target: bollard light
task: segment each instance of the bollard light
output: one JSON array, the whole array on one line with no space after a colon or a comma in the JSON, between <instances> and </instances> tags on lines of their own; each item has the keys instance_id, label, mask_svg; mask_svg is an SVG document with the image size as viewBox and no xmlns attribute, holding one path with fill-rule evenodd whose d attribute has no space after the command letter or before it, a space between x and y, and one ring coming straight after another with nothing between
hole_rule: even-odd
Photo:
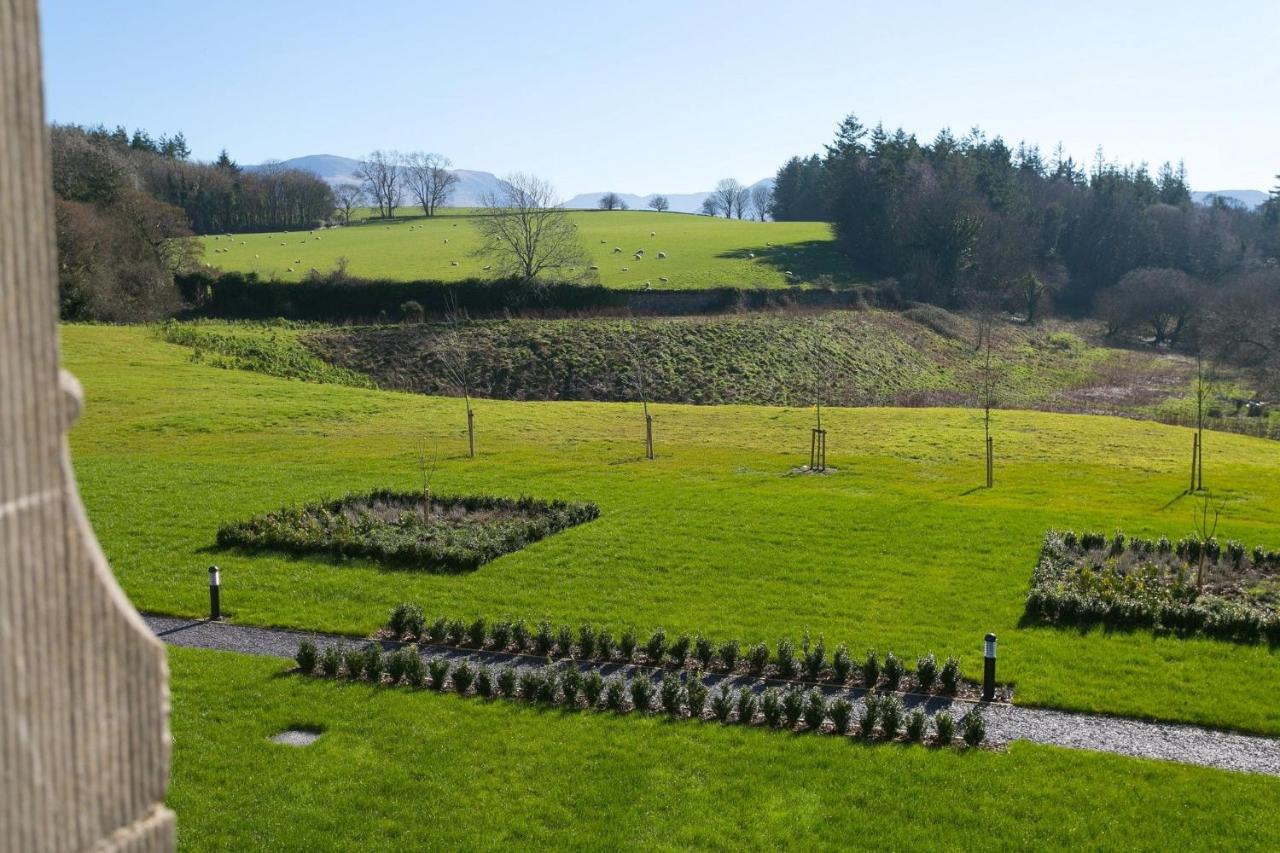
<instances>
[{"instance_id":1,"label":"bollard light","mask_svg":"<svg viewBox=\"0 0 1280 853\"><path fill-rule=\"evenodd\" d=\"M208 568L209 584L210 606L210 621L221 621L220 600L220 569L215 565Z\"/></svg>"},{"instance_id":2,"label":"bollard light","mask_svg":"<svg viewBox=\"0 0 1280 853\"><path fill-rule=\"evenodd\" d=\"M993 701L995 693L996 658L996 643L997 639L995 633L987 633L984 639L984 679L982 697L984 701Z\"/></svg>"}]
</instances>

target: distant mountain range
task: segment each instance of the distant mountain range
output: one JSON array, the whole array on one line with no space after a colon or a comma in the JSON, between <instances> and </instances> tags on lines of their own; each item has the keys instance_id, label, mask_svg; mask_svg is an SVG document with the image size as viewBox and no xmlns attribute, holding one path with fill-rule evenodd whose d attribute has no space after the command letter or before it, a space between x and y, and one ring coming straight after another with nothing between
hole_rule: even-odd
<instances>
[{"instance_id":1,"label":"distant mountain range","mask_svg":"<svg viewBox=\"0 0 1280 853\"><path fill-rule=\"evenodd\" d=\"M355 172L359 162L355 159L333 155L322 154L304 156L281 161L281 165L311 173L331 184L358 183ZM501 182L499 178L490 172L458 169L459 182L450 201L450 207L477 207L485 194L497 190ZM1268 193L1256 190L1192 191L1192 200L1200 204L1209 204L1215 195L1250 209L1258 207L1268 199ZM672 212L700 213L703 201L710 195L710 191L690 193L665 193ZM576 195L564 203L566 207L574 209L597 209L600 198L608 191L601 191ZM631 209L646 209L649 202L657 193L642 196L628 193L617 193ZM750 186L773 185L773 178L765 178ZM263 168L263 164L244 167L250 171Z\"/></svg>"}]
</instances>

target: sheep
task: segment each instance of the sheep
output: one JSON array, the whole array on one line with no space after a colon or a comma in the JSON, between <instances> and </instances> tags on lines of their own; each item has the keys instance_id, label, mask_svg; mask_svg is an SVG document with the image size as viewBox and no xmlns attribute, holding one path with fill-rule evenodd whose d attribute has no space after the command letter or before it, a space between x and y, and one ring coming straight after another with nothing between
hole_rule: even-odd
<instances>
[{"instance_id":1,"label":"sheep","mask_svg":"<svg viewBox=\"0 0 1280 853\"><path fill-rule=\"evenodd\" d=\"M458 261L451 261L451 266L456 267L460 266Z\"/></svg>"},{"instance_id":2,"label":"sheep","mask_svg":"<svg viewBox=\"0 0 1280 853\"><path fill-rule=\"evenodd\" d=\"M620 247L615 246L613 249L613 253L621 253L622 251Z\"/></svg>"},{"instance_id":3,"label":"sheep","mask_svg":"<svg viewBox=\"0 0 1280 853\"><path fill-rule=\"evenodd\" d=\"M300 264L301 262L301 260L299 259L295 259L294 263L296 264Z\"/></svg>"},{"instance_id":4,"label":"sheep","mask_svg":"<svg viewBox=\"0 0 1280 853\"><path fill-rule=\"evenodd\" d=\"M656 236L656 232L652 231L650 233L651 238L652 237Z\"/></svg>"},{"instance_id":5,"label":"sheep","mask_svg":"<svg viewBox=\"0 0 1280 853\"><path fill-rule=\"evenodd\" d=\"M643 255L637 254L633 256L634 261L639 261L643 259Z\"/></svg>"},{"instance_id":6,"label":"sheep","mask_svg":"<svg viewBox=\"0 0 1280 853\"><path fill-rule=\"evenodd\" d=\"M795 274L791 271L784 271L784 275L790 278L796 277L795 276Z\"/></svg>"},{"instance_id":7,"label":"sheep","mask_svg":"<svg viewBox=\"0 0 1280 853\"><path fill-rule=\"evenodd\" d=\"M766 246L771 247L774 245L770 242L766 242Z\"/></svg>"},{"instance_id":8,"label":"sheep","mask_svg":"<svg viewBox=\"0 0 1280 853\"><path fill-rule=\"evenodd\" d=\"M647 290L651 289L651 281L645 280L644 285L645 290Z\"/></svg>"},{"instance_id":9,"label":"sheep","mask_svg":"<svg viewBox=\"0 0 1280 853\"><path fill-rule=\"evenodd\" d=\"M747 254L747 258L750 259L754 259L755 257L754 253L748 252Z\"/></svg>"},{"instance_id":10,"label":"sheep","mask_svg":"<svg viewBox=\"0 0 1280 853\"><path fill-rule=\"evenodd\" d=\"M660 282L664 283L664 284L669 282L669 278L665 277L659 277Z\"/></svg>"},{"instance_id":11,"label":"sheep","mask_svg":"<svg viewBox=\"0 0 1280 853\"><path fill-rule=\"evenodd\" d=\"M664 252L661 251L657 253L657 258L660 259L666 259L668 255Z\"/></svg>"},{"instance_id":12,"label":"sheep","mask_svg":"<svg viewBox=\"0 0 1280 853\"><path fill-rule=\"evenodd\" d=\"M599 270L599 266L597 265L591 265L588 269L595 271Z\"/></svg>"},{"instance_id":13,"label":"sheep","mask_svg":"<svg viewBox=\"0 0 1280 853\"><path fill-rule=\"evenodd\" d=\"M289 267L288 269L287 267L287 271L291 273L294 272L294 268L293 267Z\"/></svg>"},{"instance_id":14,"label":"sheep","mask_svg":"<svg viewBox=\"0 0 1280 853\"><path fill-rule=\"evenodd\" d=\"M601 244L606 244L607 242L606 240L602 239L600 241Z\"/></svg>"},{"instance_id":15,"label":"sheep","mask_svg":"<svg viewBox=\"0 0 1280 853\"><path fill-rule=\"evenodd\" d=\"M242 245L247 245L247 242L242 240L240 243Z\"/></svg>"},{"instance_id":16,"label":"sheep","mask_svg":"<svg viewBox=\"0 0 1280 853\"><path fill-rule=\"evenodd\" d=\"M488 271L491 269L491 265L486 265L482 268L483 270L484 271Z\"/></svg>"},{"instance_id":17,"label":"sheep","mask_svg":"<svg viewBox=\"0 0 1280 853\"><path fill-rule=\"evenodd\" d=\"M260 259L260 255L259 254L255 254L255 259Z\"/></svg>"},{"instance_id":18,"label":"sheep","mask_svg":"<svg viewBox=\"0 0 1280 853\"><path fill-rule=\"evenodd\" d=\"M623 272L628 272L630 271L629 268L625 267L621 268L622 273Z\"/></svg>"},{"instance_id":19,"label":"sheep","mask_svg":"<svg viewBox=\"0 0 1280 853\"><path fill-rule=\"evenodd\" d=\"M646 251L642 248L640 248L635 251L635 254L642 255Z\"/></svg>"},{"instance_id":20,"label":"sheep","mask_svg":"<svg viewBox=\"0 0 1280 853\"><path fill-rule=\"evenodd\" d=\"M446 238L443 240L444 244L448 244L449 241L448 238Z\"/></svg>"},{"instance_id":21,"label":"sheep","mask_svg":"<svg viewBox=\"0 0 1280 853\"><path fill-rule=\"evenodd\" d=\"M286 243L281 241L280 246L286 246Z\"/></svg>"}]
</instances>

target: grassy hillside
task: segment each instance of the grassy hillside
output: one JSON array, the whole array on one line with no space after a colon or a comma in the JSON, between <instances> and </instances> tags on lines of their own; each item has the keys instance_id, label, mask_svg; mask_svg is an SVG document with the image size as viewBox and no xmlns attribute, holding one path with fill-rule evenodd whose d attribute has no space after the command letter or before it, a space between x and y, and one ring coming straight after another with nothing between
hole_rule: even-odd
<instances>
[{"instance_id":1,"label":"grassy hillside","mask_svg":"<svg viewBox=\"0 0 1280 853\"><path fill-rule=\"evenodd\" d=\"M654 406L658 460L642 457L643 421L635 404L479 401L476 405L479 458L465 459L465 421L461 401L275 378L191 362L190 350L159 341L147 328L65 327L64 358L86 387L85 415L72 432L73 459L92 523L126 591L141 608L191 616L206 612L205 568L214 561L224 569L224 607L236 621L364 633L378 626L391 606L407 598L448 616L513 615L692 631L771 642L807 629L860 651L872 646L910 658L928 651L960 654L968 676L978 675L981 636L991 630L1001 636L1001 677L1015 682L1016 701L1197 722L1280 734L1280 649L1134 632L1081 631L1022 625L1023 600L1046 527L1177 535L1190 533L1192 502L1183 495L1189 431L1113 418L1003 411L995 415L996 489L982 489L980 413L954 409L832 409L827 416L832 477L787 476L806 457L812 412L802 408ZM433 488L441 491L597 501L602 517L458 577L389 571L373 563L214 550L219 525L284 505L378 487L420 488L417 450L422 440L441 453ZM1228 502L1218 536L1280 547L1280 444L1216 433L1206 439L1205 482Z\"/></svg>"},{"instance_id":2,"label":"grassy hillside","mask_svg":"<svg viewBox=\"0 0 1280 853\"><path fill-rule=\"evenodd\" d=\"M682 214L634 211L570 213L577 225L600 282L610 287L641 288L647 280L655 287L694 289L716 286L781 287L787 284L786 270L795 273L797 283L829 274L838 283L847 280L826 223L766 223L720 219ZM311 268L330 271L339 257L347 257L352 276L398 280L435 279L450 281L490 276L483 267L491 262L473 255L479 243L469 210L431 218L406 218L387 225L375 222L309 232L209 236L201 238L206 248L205 261L214 267L286 280L301 280ZM632 253L644 248L644 259L636 262ZM667 259L657 259L658 252L666 252Z\"/></svg>"}]
</instances>

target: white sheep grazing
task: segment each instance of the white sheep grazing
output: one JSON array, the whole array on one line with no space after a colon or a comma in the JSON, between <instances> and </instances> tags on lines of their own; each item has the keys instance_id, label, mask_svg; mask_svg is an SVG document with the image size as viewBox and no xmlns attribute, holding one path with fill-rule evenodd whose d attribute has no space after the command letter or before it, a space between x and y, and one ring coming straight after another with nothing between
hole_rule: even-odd
<instances>
[{"instance_id":1,"label":"white sheep grazing","mask_svg":"<svg viewBox=\"0 0 1280 853\"><path fill-rule=\"evenodd\" d=\"M459 267L459 262L455 261L451 261L451 266L455 267Z\"/></svg>"},{"instance_id":2,"label":"white sheep grazing","mask_svg":"<svg viewBox=\"0 0 1280 853\"><path fill-rule=\"evenodd\" d=\"M620 269L623 272L629 272L629 268L625 267L624 267Z\"/></svg>"},{"instance_id":3,"label":"white sheep grazing","mask_svg":"<svg viewBox=\"0 0 1280 853\"><path fill-rule=\"evenodd\" d=\"M300 264L301 262L301 260L299 259L295 259L294 263L296 264Z\"/></svg>"},{"instance_id":4,"label":"white sheep grazing","mask_svg":"<svg viewBox=\"0 0 1280 853\"><path fill-rule=\"evenodd\" d=\"M447 244L449 242L448 238L446 238L443 240L444 244Z\"/></svg>"},{"instance_id":5,"label":"white sheep grazing","mask_svg":"<svg viewBox=\"0 0 1280 853\"><path fill-rule=\"evenodd\" d=\"M621 253L621 248L615 246L613 249L613 253Z\"/></svg>"},{"instance_id":6,"label":"white sheep grazing","mask_svg":"<svg viewBox=\"0 0 1280 853\"><path fill-rule=\"evenodd\" d=\"M247 245L247 242L245 241L241 241L240 245Z\"/></svg>"},{"instance_id":7,"label":"white sheep grazing","mask_svg":"<svg viewBox=\"0 0 1280 853\"><path fill-rule=\"evenodd\" d=\"M795 277L795 274L791 271L784 271L784 275L788 277Z\"/></svg>"},{"instance_id":8,"label":"white sheep grazing","mask_svg":"<svg viewBox=\"0 0 1280 853\"><path fill-rule=\"evenodd\" d=\"M293 271L294 273L294 268L290 267L291 268L287 268L287 271L292 273Z\"/></svg>"},{"instance_id":9,"label":"white sheep grazing","mask_svg":"<svg viewBox=\"0 0 1280 853\"><path fill-rule=\"evenodd\" d=\"M286 244L285 242L281 242L280 244L281 246L285 246Z\"/></svg>"},{"instance_id":10,"label":"white sheep grazing","mask_svg":"<svg viewBox=\"0 0 1280 853\"><path fill-rule=\"evenodd\" d=\"M633 256L634 261L639 261L643 259L643 255L637 254Z\"/></svg>"},{"instance_id":11,"label":"white sheep grazing","mask_svg":"<svg viewBox=\"0 0 1280 853\"><path fill-rule=\"evenodd\" d=\"M651 286L651 281L646 280L644 283L644 286L646 290L650 289L652 285Z\"/></svg>"},{"instance_id":12,"label":"white sheep grazing","mask_svg":"<svg viewBox=\"0 0 1280 853\"><path fill-rule=\"evenodd\" d=\"M665 277L660 277L659 280L663 283L667 283L669 282L669 278Z\"/></svg>"},{"instance_id":13,"label":"white sheep grazing","mask_svg":"<svg viewBox=\"0 0 1280 853\"><path fill-rule=\"evenodd\" d=\"M754 259L755 257L754 253L748 252L747 254L747 258L750 259Z\"/></svg>"},{"instance_id":14,"label":"white sheep grazing","mask_svg":"<svg viewBox=\"0 0 1280 853\"><path fill-rule=\"evenodd\" d=\"M591 265L588 269L595 271L595 270L599 270L599 266L597 265Z\"/></svg>"},{"instance_id":15,"label":"white sheep grazing","mask_svg":"<svg viewBox=\"0 0 1280 853\"><path fill-rule=\"evenodd\" d=\"M657 258L660 259L666 259L668 255L664 252L658 252L657 254Z\"/></svg>"},{"instance_id":16,"label":"white sheep grazing","mask_svg":"<svg viewBox=\"0 0 1280 853\"><path fill-rule=\"evenodd\" d=\"M650 233L651 238L652 237L656 236L656 232L652 231Z\"/></svg>"},{"instance_id":17,"label":"white sheep grazing","mask_svg":"<svg viewBox=\"0 0 1280 853\"><path fill-rule=\"evenodd\" d=\"M770 242L767 242L765 246L772 247L773 244Z\"/></svg>"},{"instance_id":18,"label":"white sheep grazing","mask_svg":"<svg viewBox=\"0 0 1280 853\"><path fill-rule=\"evenodd\" d=\"M491 269L491 265L485 265L482 269L485 271L489 271Z\"/></svg>"},{"instance_id":19,"label":"white sheep grazing","mask_svg":"<svg viewBox=\"0 0 1280 853\"><path fill-rule=\"evenodd\" d=\"M607 241L603 239L599 241L602 244L606 244L607 242Z\"/></svg>"},{"instance_id":20,"label":"white sheep grazing","mask_svg":"<svg viewBox=\"0 0 1280 853\"><path fill-rule=\"evenodd\" d=\"M255 254L255 259L260 259L260 255L259 254Z\"/></svg>"}]
</instances>

